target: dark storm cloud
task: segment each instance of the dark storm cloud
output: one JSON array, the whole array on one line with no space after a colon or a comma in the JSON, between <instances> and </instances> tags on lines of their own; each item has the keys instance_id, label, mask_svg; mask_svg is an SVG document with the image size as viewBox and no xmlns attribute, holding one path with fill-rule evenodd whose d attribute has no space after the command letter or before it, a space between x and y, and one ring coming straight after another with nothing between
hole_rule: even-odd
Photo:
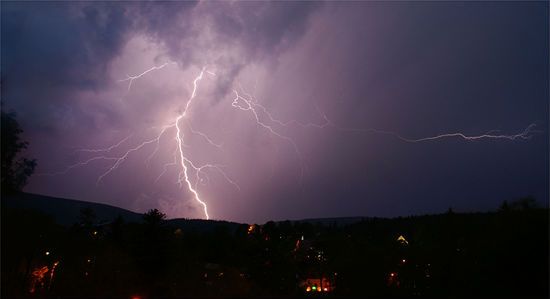
<instances>
[{"instance_id":1,"label":"dark storm cloud","mask_svg":"<svg viewBox=\"0 0 550 299\"><path fill-rule=\"evenodd\" d=\"M194 3L181 2L167 3L163 5L148 3L137 7L135 16L139 25L151 35L166 45L170 52L170 56L176 58L181 55L198 54L194 48L195 44L203 33L203 27L212 26L214 38L224 44L237 44L245 50L249 62L257 56L277 54L276 52L282 50L303 35L309 15L321 6L320 2L291 3L260 1L238 3L232 2L205 2L198 5ZM209 51L220 44L201 45L203 50ZM182 59L181 63L188 63L193 62Z\"/></svg>"},{"instance_id":2,"label":"dark storm cloud","mask_svg":"<svg viewBox=\"0 0 550 299\"><path fill-rule=\"evenodd\" d=\"M308 15L319 5L307 3L286 5L282 3L262 2L252 2L239 5L232 3L207 3L197 6L197 2L165 2L161 4L152 2L107 3L67 2L21 3L3 2L2 7L2 64L4 101L23 114L27 114L37 124L47 127L56 124L51 115L80 113L76 118L93 122L93 117L73 106L61 108L76 100L74 93L86 90L102 90L114 81L109 76L108 68L112 59L120 54L121 48L131 36L143 32L164 46L170 58L184 68L194 64L218 63L226 66L225 75L220 85L223 94L241 68L261 55L273 54L302 35ZM239 46L236 55L217 55L214 62L209 60L213 57L203 56L205 52L214 51L223 41ZM216 33L209 40L201 41L203 33L201 26L212 26ZM109 112L110 107L99 107L107 114L114 114L113 118L118 117L114 111Z\"/></svg>"},{"instance_id":3,"label":"dark storm cloud","mask_svg":"<svg viewBox=\"0 0 550 299\"><path fill-rule=\"evenodd\" d=\"M78 119L80 126L94 127L94 117L79 108L76 92L101 90L110 80L107 71L110 60L118 54L126 39L132 21L125 17L125 8L107 3L96 5L91 5L84 3L56 2L24 3L2 2L2 100L7 108L13 108L24 118L24 122L38 130L46 130L53 134L75 123L66 123L71 119ZM103 109L108 115L114 112Z\"/></svg>"},{"instance_id":4,"label":"dark storm cloud","mask_svg":"<svg viewBox=\"0 0 550 299\"><path fill-rule=\"evenodd\" d=\"M234 40L245 43L250 55L255 56L260 56L264 55L269 56L283 50L287 47L295 42L304 33L309 15L316 9L321 6L319 2L291 2L287 3L281 2L248 2L236 5L228 2L223 6L218 5L220 4L213 5L214 12L212 16L216 28L226 40ZM230 9L226 6L233 6L235 9Z\"/></svg>"},{"instance_id":5,"label":"dark storm cloud","mask_svg":"<svg viewBox=\"0 0 550 299\"><path fill-rule=\"evenodd\" d=\"M69 3L37 3L29 4L8 2L2 4L2 43L5 45L2 50L2 69L8 80L21 81L31 85L79 88L97 88L108 79L104 77L107 65L111 58L116 55L124 41L124 35L130 24L124 16L124 9L116 6L84 6L79 8Z\"/></svg>"},{"instance_id":6,"label":"dark storm cloud","mask_svg":"<svg viewBox=\"0 0 550 299\"><path fill-rule=\"evenodd\" d=\"M284 2L253 1L249 2L203 2L199 4L175 2L164 5L147 4L139 7L137 14L141 28L166 47L169 56L183 68L193 64L204 65L215 64L217 73L220 77L217 88L218 98L224 96L241 70L247 65L259 60L266 60L272 63L276 63L276 57L283 51L294 44L305 32L310 15L322 6L322 2Z\"/></svg>"}]
</instances>

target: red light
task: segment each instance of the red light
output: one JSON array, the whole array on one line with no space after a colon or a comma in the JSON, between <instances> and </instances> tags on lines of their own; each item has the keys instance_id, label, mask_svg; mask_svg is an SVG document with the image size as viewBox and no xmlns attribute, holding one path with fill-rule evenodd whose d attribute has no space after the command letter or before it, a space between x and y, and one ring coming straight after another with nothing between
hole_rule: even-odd
<instances>
[{"instance_id":1,"label":"red light","mask_svg":"<svg viewBox=\"0 0 550 299\"><path fill-rule=\"evenodd\" d=\"M131 299L141 299L141 297L136 295L137 296L132 296Z\"/></svg>"},{"instance_id":2,"label":"red light","mask_svg":"<svg viewBox=\"0 0 550 299\"><path fill-rule=\"evenodd\" d=\"M395 276L395 273L391 272L393 273L390 273L390 276L393 277Z\"/></svg>"}]
</instances>

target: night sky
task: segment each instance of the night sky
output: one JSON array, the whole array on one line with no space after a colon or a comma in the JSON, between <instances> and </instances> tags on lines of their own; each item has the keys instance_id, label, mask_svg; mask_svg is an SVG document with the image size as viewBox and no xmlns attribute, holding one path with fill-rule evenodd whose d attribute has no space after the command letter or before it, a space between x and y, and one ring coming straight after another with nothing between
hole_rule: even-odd
<instances>
[{"instance_id":1,"label":"night sky","mask_svg":"<svg viewBox=\"0 0 550 299\"><path fill-rule=\"evenodd\" d=\"M484 211L497 209L501 202L531 195L545 206L549 197L549 2L292 2L122 2L1 2L1 69L3 110L14 110L30 144L27 155L36 158L39 166L24 191L109 204L140 212L156 207L171 217L206 218L202 207L192 194L182 172L180 152L184 154L190 185L207 205L210 218L244 222L342 216L400 216L443 212L451 207L457 211ZM474 140L453 136L416 142L408 141L457 132L468 136L491 135ZM489 137L520 134L515 140ZM197 172L192 168L210 165Z\"/></svg>"}]
</instances>

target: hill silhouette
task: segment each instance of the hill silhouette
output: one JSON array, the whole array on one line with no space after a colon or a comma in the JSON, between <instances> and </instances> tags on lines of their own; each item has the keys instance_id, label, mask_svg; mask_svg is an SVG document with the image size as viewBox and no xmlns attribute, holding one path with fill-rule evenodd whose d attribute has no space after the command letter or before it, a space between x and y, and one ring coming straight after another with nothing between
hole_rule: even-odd
<instances>
[{"instance_id":1,"label":"hill silhouette","mask_svg":"<svg viewBox=\"0 0 550 299\"><path fill-rule=\"evenodd\" d=\"M82 209L91 209L95 215L95 222L98 224L105 224L113 221L120 216L126 222L133 223L131 222L141 223L143 220L143 214L134 212L121 208L105 204L62 198L26 193L2 195L2 207L17 209L33 210L45 215L52 217L55 222L64 226L69 226L79 222L80 213ZM174 227L193 231L202 232L212 231L222 227L233 233L241 224L234 222L211 220L176 218L174 219L168 219L166 223Z\"/></svg>"},{"instance_id":2,"label":"hill silhouette","mask_svg":"<svg viewBox=\"0 0 550 299\"><path fill-rule=\"evenodd\" d=\"M18 194L2 195L2 206L11 208L35 210L52 217L58 224L65 225L71 225L77 222L81 209L88 208L92 209L96 215L96 219L99 223L104 222L110 222L120 215L126 222L137 222L141 221L142 215L134 212L110 205L76 200L26 193L16 193Z\"/></svg>"},{"instance_id":3,"label":"hill silhouette","mask_svg":"<svg viewBox=\"0 0 550 299\"><path fill-rule=\"evenodd\" d=\"M27 193L17 193L17 194L2 195L2 206L11 208L36 210L41 213L52 217L58 224L65 225L71 225L78 222L81 209L88 208L92 209L96 216L96 222L101 223L108 223L120 216L127 222L142 222L143 214L131 211L111 205L92 202ZM178 218L166 220L172 226L190 229L200 231L209 231L215 229L220 226L227 226L231 232L236 229L241 223L227 221ZM343 217L300 219L301 220L286 220L291 222L316 224L325 225L347 225L363 221L371 218L358 216L356 217Z\"/></svg>"}]
</instances>

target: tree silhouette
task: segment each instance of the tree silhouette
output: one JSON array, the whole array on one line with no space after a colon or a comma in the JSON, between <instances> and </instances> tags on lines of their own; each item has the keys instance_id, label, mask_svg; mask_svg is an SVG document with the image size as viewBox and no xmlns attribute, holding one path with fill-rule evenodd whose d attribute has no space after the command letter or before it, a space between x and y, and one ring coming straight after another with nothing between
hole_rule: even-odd
<instances>
[{"instance_id":1,"label":"tree silhouette","mask_svg":"<svg viewBox=\"0 0 550 299\"><path fill-rule=\"evenodd\" d=\"M23 131L16 119L16 116L14 112L7 113L2 110L1 115L1 183L3 193L14 192L20 191L26 184L28 179L32 174L36 166L36 159L29 159L25 157L21 157L21 153L28 148L28 142L20 140L20 135Z\"/></svg>"},{"instance_id":2,"label":"tree silhouette","mask_svg":"<svg viewBox=\"0 0 550 299\"><path fill-rule=\"evenodd\" d=\"M537 202L535 198L531 196L527 196L527 197L520 198L510 203L510 206L512 210L526 210L535 209L539 207Z\"/></svg>"},{"instance_id":3,"label":"tree silhouette","mask_svg":"<svg viewBox=\"0 0 550 299\"><path fill-rule=\"evenodd\" d=\"M504 200L498 210L500 212L508 212L510 211L510 207L507 200Z\"/></svg>"},{"instance_id":4,"label":"tree silhouette","mask_svg":"<svg viewBox=\"0 0 550 299\"><path fill-rule=\"evenodd\" d=\"M147 224L155 226L160 224L165 220L166 216L165 214L161 212L157 209L152 209L143 215L143 219Z\"/></svg>"}]
</instances>

